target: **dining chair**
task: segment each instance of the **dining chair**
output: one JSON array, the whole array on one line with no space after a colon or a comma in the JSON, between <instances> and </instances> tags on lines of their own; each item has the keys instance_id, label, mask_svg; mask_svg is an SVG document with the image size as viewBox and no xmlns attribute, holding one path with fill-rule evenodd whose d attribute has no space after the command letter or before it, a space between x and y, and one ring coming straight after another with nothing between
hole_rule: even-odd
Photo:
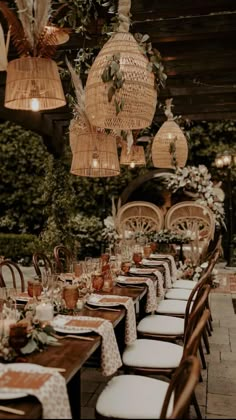
<instances>
[{"instance_id":1,"label":"dining chair","mask_svg":"<svg viewBox=\"0 0 236 420\"><path fill-rule=\"evenodd\" d=\"M176 369L183 360L190 355L197 356L201 337L210 313L208 309L204 309L205 302L209 291L209 285L207 285L203 294L198 304L190 317L185 333L183 345L165 341L146 339L137 339L133 344L126 346L126 347L122 355L123 367L126 373L146 375L160 375L170 378ZM201 418L200 409L195 395L193 398L193 402L198 418Z\"/></svg>"},{"instance_id":2,"label":"dining chair","mask_svg":"<svg viewBox=\"0 0 236 420\"><path fill-rule=\"evenodd\" d=\"M120 375L111 379L99 396L96 404L95 415L96 419L179 419L188 418L188 413L193 394L199 381L200 371L200 365L198 359L194 356L189 356L180 363L169 383L163 380L137 375Z\"/></svg>"},{"instance_id":3,"label":"dining chair","mask_svg":"<svg viewBox=\"0 0 236 420\"><path fill-rule=\"evenodd\" d=\"M42 278L42 269L45 270L51 274L52 274L53 270L52 262L50 260L47 256L47 255L41 252L35 252L34 254L33 252L32 260L36 274L41 280Z\"/></svg>"},{"instance_id":4,"label":"dining chair","mask_svg":"<svg viewBox=\"0 0 236 420\"><path fill-rule=\"evenodd\" d=\"M73 254L66 246L62 245L56 245L54 249L54 255L56 266L56 272L60 273L69 272L70 272L72 262L74 258Z\"/></svg>"},{"instance_id":5,"label":"dining chair","mask_svg":"<svg viewBox=\"0 0 236 420\"><path fill-rule=\"evenodd\" d=\"M9 286L10 287L16 288L20 288L23 293L25 290L25 283L23 273L18 264L10 260L6 259L7 260L3 260L0 264L0 286L3 287L8 287L8 284L7 278L9 278L10 277L6 274L9 274L10 271L10 275L12 286Z\"/></svg>"}]
</instances>

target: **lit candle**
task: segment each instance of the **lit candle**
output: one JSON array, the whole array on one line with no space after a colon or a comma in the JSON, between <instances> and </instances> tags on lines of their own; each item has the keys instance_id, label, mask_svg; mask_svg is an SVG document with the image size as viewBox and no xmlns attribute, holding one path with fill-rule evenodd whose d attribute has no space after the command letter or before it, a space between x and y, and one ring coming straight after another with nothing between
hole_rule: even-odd
<instances>
[{"instance_id":1,"label":"lit candle","mask_svg":"<svg viewBox=\"0 0 236 420\"><path fill-rule=\"evenodd\" d=\"M43 302L36 306L36 317L37 317L39 321L49 321L53 320L54 311L53 310L53 305L49 302Z\"/></svg>"}]
</instances>

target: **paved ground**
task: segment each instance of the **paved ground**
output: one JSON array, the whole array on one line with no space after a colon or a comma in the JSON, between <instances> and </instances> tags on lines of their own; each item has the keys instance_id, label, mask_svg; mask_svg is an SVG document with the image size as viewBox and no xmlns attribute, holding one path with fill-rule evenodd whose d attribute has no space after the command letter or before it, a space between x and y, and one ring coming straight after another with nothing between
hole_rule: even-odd
<instances>
[{"instance_id":1,"label":"paved ground","mask_svg":"<svg viewBox=\"0 0 236 420\"><path fill-rule=\"evenodd\" d=\"M207 365L207 370L202 370L203 382L198 384L196 392L203 418L210 419L231 419L236 417L236 316L233 305L232 299L236 299L236 268L226 269L222 263L217 266L218 272L218 287L212 290L210 297L210 305L212 310L214 331L211 337L209 337L211 353L206 355ZM84 368L82 372L82 419L94 419L94 409L96 402L98 396L106 384L107 379L102 376L98 369L92 368ZM23 267L26 282L30 278L35 275L33 267ZM196 418L194 411L191 409L191 419Z\"/></svg>"}]
</instances>

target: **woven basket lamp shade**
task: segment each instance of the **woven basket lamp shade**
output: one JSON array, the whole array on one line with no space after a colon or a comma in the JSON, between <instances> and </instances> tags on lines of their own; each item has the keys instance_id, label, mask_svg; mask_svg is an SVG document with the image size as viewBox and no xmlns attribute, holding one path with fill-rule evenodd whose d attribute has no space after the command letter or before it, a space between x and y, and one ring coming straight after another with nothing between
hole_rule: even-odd
<instances>
[{"instance_id":1,"label":"woven basket lamp shade","mask_svg":"<svg viewBox=\"0 0 236 420\"><path fill-rule=\"evenodd\" d=\"M72 160L71 168L70 172L75 175L89 177L108 177L120 175L120 168L117 149L116 139L113 135L108 135L102 132L95 131L92 133L87 130L82 128L79 123L70 125L70 143L73 155Z\"/></svg>"},{"instance_id":2,"label":"woven basket lamp shade","mask_svg":"<svg viewBox=\"0 0 236 420\"><path fill-rule=\"evenodd\" d=\"M7 72L5 96L5 107L13 109L38 111L57 108L65 105L66 103L57 65L54 61L48 58L34 57L25 57L13 60L8 63Z\"/></svg>"},{"instance_id":3,"label":"woven basket lamp shade","mask_svg":"<svg viewBox=\"0 0 236 420\"><path fill-rule=\"evenodd\" d=\"M117 129L137 129L144 128L150 125L153 119L156 108L157 100L157 92L154 86L154 74L147 70L148 63L148 59L140 52L138 44L131 33L127 32L118 32L112 36L109 40L103 47L96 58L89 72L85 90L85 109L91 123L96 126L104 128ZM103 82L101 76L108 63L108 59L115 54L120 54L120 69L125 80L123 86L115 94L110 103L108 100L108 90L111 84ZM123 97L124 105L123 110L116 114L116 108L114 102L115 96L119 102Z\"/></svg>"},{"instance_id":4,"label":"woven basket lamp shade","mask_svg":"<svg viewBox=\"0 0 236 420\"><path fill-rule=\"evenodd\" d=\"M120 159L120 164L123 165L129 165L130 167L134 167L137 165L144 165L145 167L146 163L145 154L143 146L133 145L132 145L129 153L128 150L127 143L126 143L122 145L122 147Z\"/></svg>"},{"instance_id":5,"label":"woven basket lamp shade","mask_svg":"<svg viewBox=\"0 0 236 420\"><path fill-rule=\"evenodd\" d=\"M175 166L172 160L172 155L170 152L170 145L172 141L175 147L176 165L179 167L184 167L186 163L188 155L188 147L186 138L184 134L176 122L170 119L164 122L156 134L153 141L152 146L152 159L154 167L163 168L174 168Z\"/></svg>"}]
</instances>

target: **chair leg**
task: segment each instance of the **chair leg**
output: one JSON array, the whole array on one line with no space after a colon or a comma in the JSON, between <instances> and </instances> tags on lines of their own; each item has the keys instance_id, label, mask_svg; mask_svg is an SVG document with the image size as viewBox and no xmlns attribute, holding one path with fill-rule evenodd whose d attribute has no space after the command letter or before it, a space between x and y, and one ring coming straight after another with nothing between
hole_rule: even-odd
<instances>
[{"instance_id":1,"label":"chair leg","mask_svg":"<svg viewBox=\"0 0 236 420\"><path fill-rule=\"evenodd\" d=\"M209 337L210 336L212 335L211 327L210 329L210 324L207 320L206 326L206 330Z\"/></svg>"},{"instance_id":2,"label":"chair leg","mask_svg":"<svg viewBox=\"0 0 236 420\"><path fill-rule=\"evenodd\" d=\"M204 344L208 355L209 353L210 355L210 347L208 339L208 337L207 333L206 328L204 328L203 333L203 338Z\"/></svg>"},{"instance_id":3,"label":"chair leg","mask_svg":"<svg viewBox=\"0 0 236 420\"><path fill-rule=\"evenodd\" d=\"M191 401L195 409L196 415L197 415L197 419L202 419L202 417L200 409L196 396L195 391L192 396L192 400Z\"/></svg>"},{"instance_id":4,"label":"chair leg","mask_svg":"<svg viewBox=\"0 0 236 420\"><path fill-rule=\"evenodd\" d=\"M202 344L200 341L199 347L199 351L201 359L202 364L202 368L205 369L206 369L207 365L206 367L206 363L205 358L202 346Z\"/></svg>"}]
</instances>

